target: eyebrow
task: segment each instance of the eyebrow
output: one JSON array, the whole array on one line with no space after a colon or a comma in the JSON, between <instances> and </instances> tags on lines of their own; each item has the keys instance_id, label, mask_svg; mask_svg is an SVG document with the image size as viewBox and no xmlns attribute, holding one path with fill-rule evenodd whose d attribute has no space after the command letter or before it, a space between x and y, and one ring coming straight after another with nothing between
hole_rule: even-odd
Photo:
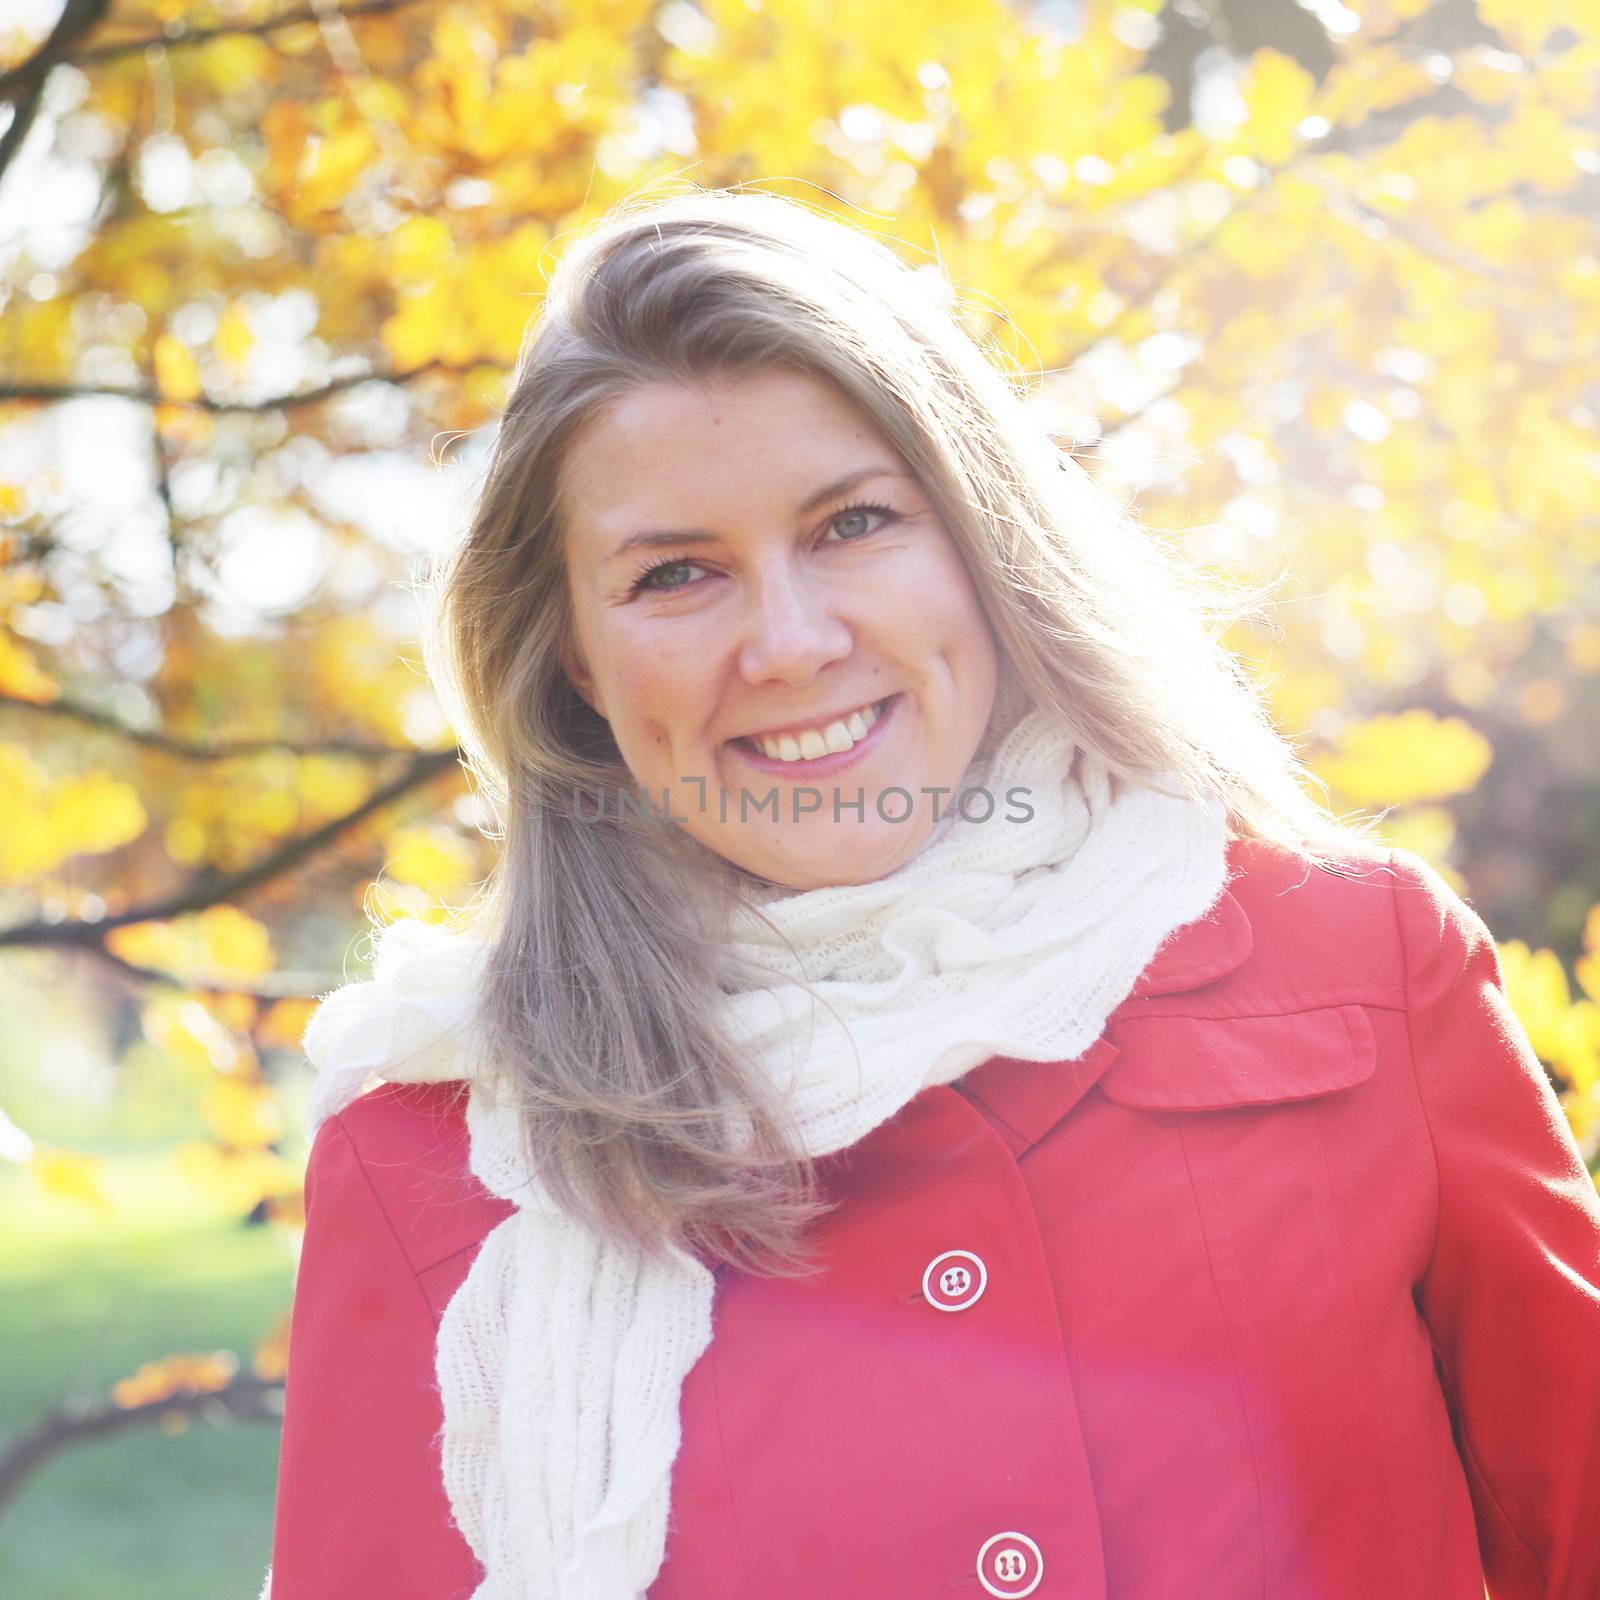
<instances>
[{"instance_id":1,"label":"eyebrow","mask_svg":"<svg viewBox=\"0 0 1600 1600\"><path fill-rule=\"evenodd\" d=\"M871 464L852 470L814 492L797 506L796 515L804 515L863 482L879 477L911 478L909 474L899 469L880 464ZM604 558L609 563L635 548L651 548L667 545L708 543L719 537L704 528L640 532L629 536Z\"/></svg>"}]
</instances>

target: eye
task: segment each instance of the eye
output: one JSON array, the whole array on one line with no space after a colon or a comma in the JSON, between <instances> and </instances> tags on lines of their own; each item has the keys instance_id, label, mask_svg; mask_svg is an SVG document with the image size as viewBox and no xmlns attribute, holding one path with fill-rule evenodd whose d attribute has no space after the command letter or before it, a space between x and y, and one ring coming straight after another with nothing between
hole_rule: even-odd
<instances>
[{"instance_id":1,"label":"eye","mask_svg":"<svg viewBox=\"0 0 1600 1600\"><path fill-rule=\"evenodd\" d=\"M666 592L691 586L686 582L658 583L651 581L655 574L677 568L690 568L699 564L680 557L661 560L645 568L632 583L631 592L651 591Z\"/></svg>"},{"instance_id":2,"label":"eye","mask_svg":"<svg viewBox=\"0 0 1600 1600\"><path fill-rule=\"evenodd\" d=\"M899 520L899 514L883 504L862 502L846 506L829 518L829 532L840 532L839 542L858 542L879 529L868 524L874 516L884 519L883 525ZM694 568L700 564L683 557L669 557L653 563L639 573L630 586L630 593L648 592L663 593L672 592L694 586L692 578L674 582L656 581L656 574L676 569ZM838 524L856 524L856 532L842 532Z\"/></svg>"},{"instance_id":3,"label":"eye","mask_svg":"<svg viewBox=\"0 0 1600 1600\"><path fill-rule=\"evenodd\" d=\"M830 519L830 526L835 528L842 522L868 519L874 515L883 517L888 523L897 520L897 514L889 507L874 503L857 503L843 508ZM878 530L867 526L860 531L842 536L845 542L855 542Z\"/></svg>"}]
</instances>

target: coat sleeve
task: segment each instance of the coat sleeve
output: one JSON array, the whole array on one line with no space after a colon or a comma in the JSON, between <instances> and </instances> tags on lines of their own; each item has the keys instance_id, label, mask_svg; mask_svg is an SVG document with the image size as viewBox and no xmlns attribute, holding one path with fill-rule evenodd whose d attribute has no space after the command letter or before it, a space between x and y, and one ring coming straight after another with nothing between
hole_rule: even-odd
<instances>
[{"instance_id":1,"label":"coat sleeve","mask_svg":"<svg viewBox=\"0 0 1600 1600\"><path fill-rule=\"evenodd\" d=\"M1482 919L1418 855L1396 849L1396 907L1406 968L1406 1004L1413 1063L1437 1167L1438 1219L1431 1259L1419 1288L1419 1303L1432 1340L1473 1502L1485 1575L1493 1600L1591 1600L1600 1594L1600 1200L1545 1072L1506 999L1496 947Z\"/></svg>"},{"instance_id":2,"label":"coat sleeve","mask_svg":"<svg viewBox=\"0 0 1600 1600\"><path fill-rule=\"evenodd\" d=\"M306 1223L291 1315L272 1557L262 1600L348 1600L357 1595L383 1596L387 1600L468 1600L483 1574L450 1514L436 1445L443 1414L433 1372L436 1326L432 1312L342 1119L336 1114L318 1128L305 1176Z\"/></svg>"}]
</instances>

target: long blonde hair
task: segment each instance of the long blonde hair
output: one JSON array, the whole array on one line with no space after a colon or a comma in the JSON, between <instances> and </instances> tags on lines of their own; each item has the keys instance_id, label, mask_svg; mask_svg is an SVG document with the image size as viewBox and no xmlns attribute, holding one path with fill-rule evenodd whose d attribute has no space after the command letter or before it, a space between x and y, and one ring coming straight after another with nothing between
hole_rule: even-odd
<instances>
[{"instance_id":1,"label":"long blonde hair","mask_svg":"<svg viewBox=\"0 0 1600 1600\"><path fill-rule=\"evenodd\" d=\"M1223 798L1233 833L1334 854L1351 832L1306 791L1302 763L1267 718L1259 691L1219 637L1229 621L1258 614L1264 590L1223 590L1134 520L1052 441L942 275L809 206L759 191L688 190L629 200L567 244L525 340L466 533L424 576L424 654L501 847L472 918L492 946L479 1017L485 1056L518 1112L528 1159L559 1204L612 1237L651 1252L673 1242L708 1259L779 1274L802 1271L805 1227L827 1207L769 1080L733 1050L716 1021L726 912L744 877L677 829L635 809L579 818L573 794L620 790L630 779L605 722L580 698L558 660L572 636L558 477L565 450L603 406L644 383L739 378L779 364L835 384L905 459L958 544L1001 647L1002 667L1125 780L1175 779L1188 794Z\"/></svg>"}]
</instances>

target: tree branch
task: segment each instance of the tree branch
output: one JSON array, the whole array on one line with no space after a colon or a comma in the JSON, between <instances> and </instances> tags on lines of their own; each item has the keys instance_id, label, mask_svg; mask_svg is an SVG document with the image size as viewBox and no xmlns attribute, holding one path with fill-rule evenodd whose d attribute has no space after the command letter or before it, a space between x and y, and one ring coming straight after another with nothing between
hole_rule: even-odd
<instances>
[{"instance_id":1,"label":"tree branch","mask_svg":"<svg viewBox=\"0 0 1600 1600\"><path fill-rule=\"evenodd\" d=\"M253 1373L240 1373L219 1388L179 1392L137 1405L121 1406L101 1399L88 1404L66 1401L8 1444L0 1454L0 1516L18 1494L25 1480L61 1451L74 1444L105 1438L173 1414L206 1421L282 1421L283 1380L262 1378Z\"/></svg>"},{"instance_id":2,"label":"tree branch","mask_svg":"<svg viewBox=\"0 0 1600 1600\"><path fill-rule=\"evenodd\" d=\"M201 762L213 762L272 753L286 753L298 756L344 755L365 759L379 759L419 753L413 748L342 739L298 741L284 738L265 738L206 742L186 740L164 732L130 727L110 714L70 700L37 702L0 692L0 707L53 717L109 732L124 740L186 760Z\"/></svg>"},{"instance_id":3,"label":"tree branch","mask_svg":"<svg viewBox=\"0 0 1600 1600\"><path fill-rule=\"evenodd\" d=\"M481 366L500 366L504 363L486 361L465 366L439 361L401 372L369 372L332 380L312 389L259 401L226 401L204 396L187 399L168 398L151 388L105 385L39 382L0 383L0 400L33 400L47 402L86 397L120 398L142 404L179 406L215 414L234 413L261 413L314 404L371 381L401 385L434 373L461 376Z\"/></svg>"},{"instance_id":4,"label":"tree branch","mask_svg":"<svg viewBox=\"0 0 1600 1600\"><path fill-rule=\"evenodd\" d=\"M283 29L319 21L319 11L313 6L307 6L254 23L222 24L211 27L187 29L170 35L164 33L93 47L71 55L69 38L66 45L51 52L51 40L28 60L0 76L0 98L14 91L14 84L28 79L64 58L81 67L115 61L157 47L170 51L203 45L219 37L247 35L261 36ZM356 0L338 13L346 18L395 12L426 0ZM95 12L90 24L99 21L109 4L109 0L84 0L84 4ZM73 39L86 29L74 29Z\"/></svg>"},{"instance_id":5,"label":"tree branch","mask_svg":"<svg viewBox=\"0 0 1600 1600\"><path fill-rule=\"evenodd\" d=\"M12 98L13 115L3 134L0 134L0 178L4 174L20 150L35 121L43 99L44 82L41 77Z\"/></svg>"},{"instance_id":6,"label":"tree branch","mask_svg":"<svg viewBox=\"0 0 1600 1600\"><path fill-rule=\"evenodd\" d=\"M13 116L0 141L0 179L15 158L35 120L42 101L45 81L51 68L68 57L73 44L102 20L109 9L110 0L68 0L50 33L34 54L0 77L0 102L9 101L13 107Z\"/></svg>"},{"instance_id":7,"label":"tree branch","mask_svg":"<svg viewBox=\"0 0 1600 1600\"><path fill-rule=\"evenodd\" d=\"M310 973L274 972L269 981L246 982L215 978L193 978L128 961L112 952L103 944L90 944L83 948L82 953L102 962L122 976L139 983L163 986L186 994L243 995L268 1004L281 1000L309 998L323 993L342 982L339 976Z\"/></svg>"},{"instance_id":8,"label":"tree branch","mask_svg":"<svg viewBox=\"0 0 1600 1600\"><path fill-rule=\"evenodd\" d=\"M357 806L306 834L294 838L243 871L230 874L205 871L174 895L91 921L80 919L52 922L41 919L0 930L0 948L104 949L103 936L114 928L152 920L166 920L239 899L293 870L385 807L428 782L459 760L456 750L419 754L398 777L375 790Z\"/></svg>"}]
</instances>

